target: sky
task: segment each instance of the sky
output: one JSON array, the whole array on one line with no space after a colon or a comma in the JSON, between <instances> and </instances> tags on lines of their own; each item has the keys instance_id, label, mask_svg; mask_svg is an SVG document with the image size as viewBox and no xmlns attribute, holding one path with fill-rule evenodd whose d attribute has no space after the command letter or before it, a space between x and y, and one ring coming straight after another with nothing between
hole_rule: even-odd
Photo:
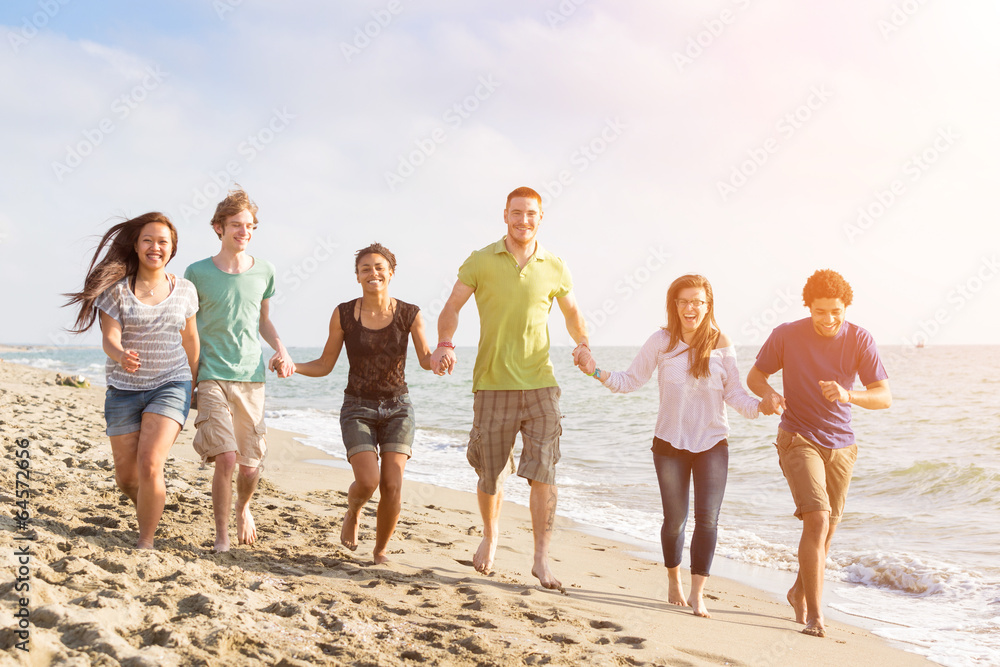
<instances>
[{"instance_id":1,"label":"sky","mask_svg":"<svg viewBox=\"0 0 1000 667\"><path fill-rule=\"evenodd\" d=\"M638 345L663 323L668 284L683 273L703 273L714 285L717 322L738 344L761 345L774 325L806 316L801 288L813 270L835 268L853 285L855 298L846 315L885 345L1000 344L1000 232L997 217L1000 144L999 5L990 1L846 0L836 3L736 0L658 3L582 0L485 3L384 0L354 3L183 0L159 3L40 0L0 5L0 127L0 279L8 286L0 343L99 345L98 332L72 337L63 330L75 319L60 294L80 289L97 237L118 220L155 210L168 214L180 230L174 273L220 249L207 221L227 188L238 182L258 204L260 224L248 251L275 264L278 280L271 318L289 346L322 346L333 307L361 294L353 272L353 252L377 240L393 250L399 262L390 292L423 308L433 345L436 318L466 256L502 237L506 193L525 184L543 193L545 213L538 240L567 261L595 345ZM479 322L472 302L462 311L456 344L476 345ZM554 345L571 342L557 307L549 324Z\"/></svg>"}]
</instances>

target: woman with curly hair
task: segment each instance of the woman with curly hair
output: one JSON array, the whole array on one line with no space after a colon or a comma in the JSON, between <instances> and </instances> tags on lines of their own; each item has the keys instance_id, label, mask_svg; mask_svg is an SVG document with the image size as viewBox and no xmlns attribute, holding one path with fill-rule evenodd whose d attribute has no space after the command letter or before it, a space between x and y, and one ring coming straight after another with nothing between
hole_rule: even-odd
<instances>
[{"instance_id":1,"label":"woman with curly hair","mask_svg":"<svg viewBox=\"0 0 1000 667\"><path fill-rule=\"evenodd\" d=\"M177 251L177 229L163 213L151 212L119 223L105 233L96 250L80 292L68 294L68 304L80 307L73 332L84 333L99 319L107 361L105 416L113 453L116 483L136 506L139 531L137 548L153 549L153 537L164 508L166 494L163 469L167 455L186 420L191 405L192 383L197 370L199 342L195 317L198 307L197 291L190 282L166 272L166 267Z\"/></svg>"}]
</instances>

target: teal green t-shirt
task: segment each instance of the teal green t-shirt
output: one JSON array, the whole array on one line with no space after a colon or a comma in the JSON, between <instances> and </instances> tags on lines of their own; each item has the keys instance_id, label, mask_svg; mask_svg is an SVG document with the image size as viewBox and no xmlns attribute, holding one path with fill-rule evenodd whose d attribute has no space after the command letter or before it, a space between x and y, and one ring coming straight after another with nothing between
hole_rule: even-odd
<instances>
[{"instance_id":1,"label":"teal green t-shirt","mask_svg":"<svg viewBox=\"0 0 1000 667\"><path fill-rule=\"evenodd\" d=\"M229 274L217 268L211 257L192 264L186 269L184 277L196 286L199 302L197 321L200 343L199 380L218 380L240 382L265 382L265 368L258 334L262 301L272 297L275 292L275 269L269 262L256 258L252 267L240 274Z\"/></svg>"}]
</instances>

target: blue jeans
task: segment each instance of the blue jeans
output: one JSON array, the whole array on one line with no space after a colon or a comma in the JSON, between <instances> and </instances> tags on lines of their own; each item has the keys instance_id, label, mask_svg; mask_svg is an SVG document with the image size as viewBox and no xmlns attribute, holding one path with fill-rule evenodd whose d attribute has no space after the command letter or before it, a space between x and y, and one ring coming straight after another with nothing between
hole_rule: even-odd
<instances>
[{"instance_id":1,"label":"blue jeans","mask_svg":"<svg viewBox=\"0 0 1000 667\"><path fill-rule=\"evenodd\" d=\"M709 576L717 541L717 523L727 481L729 452L727 440L723 439L707 452L693 453L678 449L655 437L653 458L660 490L664 519L661 531L661 540L665 566L672 568L681 565L689 503L690 479L694 478L695 526L691 546L691 574Z\"/></svg>"}]
</instances>

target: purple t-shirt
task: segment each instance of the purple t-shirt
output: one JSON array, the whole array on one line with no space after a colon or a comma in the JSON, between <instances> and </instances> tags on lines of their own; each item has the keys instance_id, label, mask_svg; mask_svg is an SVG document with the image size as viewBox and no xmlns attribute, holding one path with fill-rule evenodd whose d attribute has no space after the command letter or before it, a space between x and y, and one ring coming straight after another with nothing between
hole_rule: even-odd
<instances>
[{"instance_id":1,"label":"purple t-shirt","mask_svg":"<svg viewBox=\"0 0 1000 667\"><path fill-rule=\"evenodd\" d=\"M782 369L783 392L787 408L781 416L780 428L832 449L848 447L856 441L851 426L851 406L837 401L831 402L823 396L819 381L835 381L850 391L857 376L865 386L889 378L880 360L874 339L868 331L845 320L835 338L823 337L814 330L811 317L775 327L757 356L755 367L768 376Z\"/></svg>"}]
</instances>

